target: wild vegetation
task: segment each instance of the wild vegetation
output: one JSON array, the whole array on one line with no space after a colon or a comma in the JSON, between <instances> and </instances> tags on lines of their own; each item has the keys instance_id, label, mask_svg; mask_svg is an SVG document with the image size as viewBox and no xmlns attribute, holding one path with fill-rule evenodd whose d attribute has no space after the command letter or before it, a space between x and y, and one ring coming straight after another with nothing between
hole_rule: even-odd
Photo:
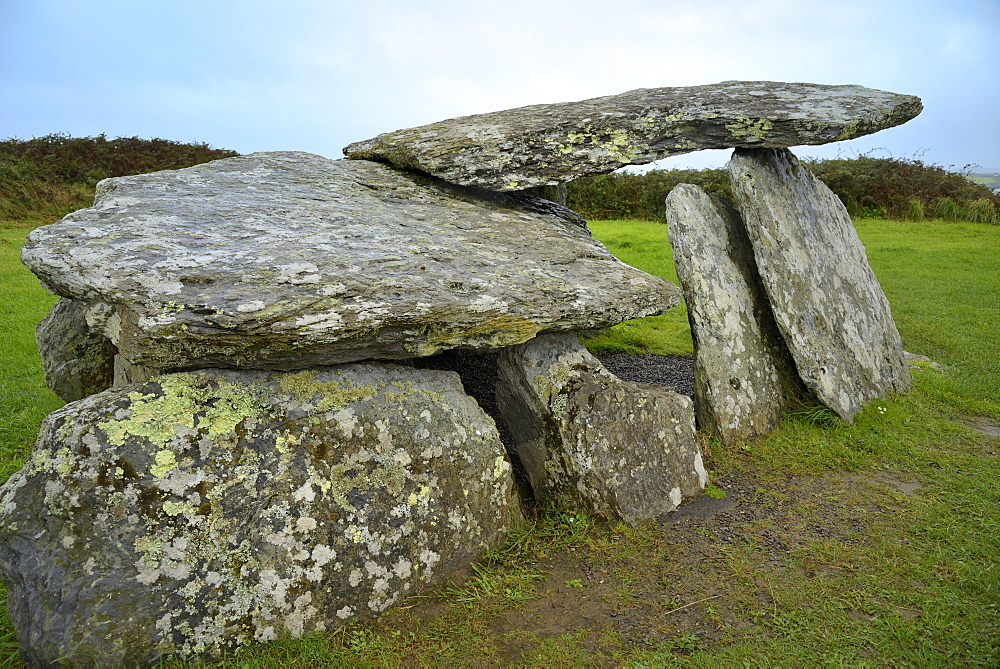
<instances>
[{"instance_id":1,"label":"wild vegetation","mask_svg":"<svg viewBox=\"0 0 1000 669\"><path fill-rule=\"evenodd\" d=\"M807 166L839 196L853 217L886 218L897 220L965 220L996 225L1000 224L1000 194L995 194L986 185L974 182L966 171L956 172L916 159L881 158L863 155L856 158L806 161ZM663 221L665 196L677 183L693 183L732 202L728 171L724 169L652 170L641 175L624 172L586 177L568 184L568 206L588 218L603 219L614 218Z\"/></svg>"},{"instance_id":2,"label":"wild vegetation","mask_svg":"<svg viewBox=\"0 0 1000 669\"><path fill-rule=\"evenodd\" d=\"M63 134L53 134L29 140L12 139L0 140L0 219L44 220L50 218L56 219L70 212L92 203L94 186L102 179L114 176L125 176L166 169L176 169L238 154L232 151L212 148L206 144L189 144L159 139L145 140L137 137L109 139L103 134L96 137L76 138Z\"/></svg>"},{"instance_id":3,"label":"wild vegetation","mask_svg":"<svg viewBox=\"0 0 1000 669\"><path fill-rule=\"evenodd\" d=\"M907 350L929 356L939 365L915 368L912 392L869 404L851 426L824 412L793 413L767 438L728 447L706 438L703 443L712 476L711 493L662 522L611 526L563 509L544 507L501 549L485 555L465 578L417 595L376 621L358 621L304 638L251 647L211 662L167 661L169 667L521 665L542 666L1000 666L1000 439L1000 366L997 315L1000 311L1000 226L965 221L861 219L855 224L891 305ZM27 200L20 207L31 216L0 219L0 277L6 297L0 307L0 482L17 469L30 451L42 417L62 404L45 386L33 337L34 326L55 300L18 261L18 249L48 204ZM594 234L625 262L675 280L665 226L658 222L616 220L591 223ZM692 340L680 307L661 317L622 324L587 343L592 349L689 354ZM8 621L0 617L0 666L15 666L17 644Z\"/></svg>"}]
</instances>

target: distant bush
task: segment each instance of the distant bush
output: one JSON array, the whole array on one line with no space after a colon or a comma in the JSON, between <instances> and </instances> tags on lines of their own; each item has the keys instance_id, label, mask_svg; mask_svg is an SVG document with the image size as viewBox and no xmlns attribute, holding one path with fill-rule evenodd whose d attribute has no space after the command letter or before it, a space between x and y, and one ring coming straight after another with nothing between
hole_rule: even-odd
<instances>
[{"instance_id":1,"label":"distant bush","mask_svg":"<svg viewBox=\"0 0 1000 669\"><path fill-rule=\"evenodd\" d=\"M915 159L878 158L863 154L857 158L814 161L807 162L807 166L839 196L852 216L918 220L924 218L924 214L946 214L941 218L970 220L974 209L983 222L999 224L1000 196L993 194L988 187L975 183L963 172L956 172ZM984 201L990 204L972 205L978 201Z\"/></svg>"},{"instance_id":2,"label":"distant bush","mask_svg":"<svg viewBox=\"0 0 1000 669\"><path fill-rule=\"evenodd\" d=\"M652 170L643 174L634 174L622 172L584 177L567 184L567 206L588 218L596 220L627 219L665 221L665 196L679 183L694 184L731 202L732 198L728 171L724 169L703 169L698 170Z\"/></svg>"},{"instance_id":3,"label":"distant bush","mask_svg":"<svg viewBox=\"0 0 1000 669\"><path fill-rule=\"evenodd\" d=\"M835 192L853 217L869 217L908 220L921 220L927 217L1000 224L1000 197L985 186L975 183L963 172L955 172L914 159L878 158L864 155L856 158L804 161L805 165ZM567 205L590 219L635 219L664 221L664 198L677 183L696 184L732 203L728 171L723 169L698 170L653 170L644 174L616 173L582 178L567 184Z\"/></svg>"},{"instance_id":4,"label":"distant bush","mask_svg":"<svg viewBox=\"0 0 1000 669\"><path fill-rule=\"evenodd\" d=\"M54 134L28 140L13 139L0 140L0 219L47 218L57 217L91 203L95 184L103 178L131 175L167 169L177 169L239 154L232 151L212 148L206 144L187 144L161 139L119 138L109 139L103 134L96 137L76 138L63 134Z\"/></svg>"}]
</instances>

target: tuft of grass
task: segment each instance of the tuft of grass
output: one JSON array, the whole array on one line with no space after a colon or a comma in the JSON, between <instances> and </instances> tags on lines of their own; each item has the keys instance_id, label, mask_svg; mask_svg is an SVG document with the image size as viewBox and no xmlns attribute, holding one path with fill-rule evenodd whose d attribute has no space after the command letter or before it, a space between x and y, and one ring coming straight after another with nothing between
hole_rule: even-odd
<instances>
[{"instance_id":1,"label":"tuft of grass","mask_svg":"<svg viewBox=\"0 0 1000 669\"><path fill-rule=\"evenodd\" d=\"M934 204L932 208L932 214L934 218L951 221L961 220L966 217L966 212L964 208L957 203L950 197L945 196L938 199Z\"/></svg>"},{"instance_id":2,"label":"tuft of grass","mask_svg":"<svg viewBox=\"0 0 1000 669\"><path fill-rule=\"evenodd\" d=\"M921 221L925 219L925 207L923 202L917 198L910 198L907 202L906 207L903 213L903 217L905 220L916 221Z\"/></svg>"},{"instance_id":3,"label":"tuft of grass","mask_svg":"<svg viewBox=\"0 0 1000 669\"><path fill-rule=\"evenodd\" d=\"M992 225L1000 225L1000 212L998 212L996 201L986 198L980 198L969 203L966 207L966 219L972 222L981 223Z\"/></svg>"}]
</instances>

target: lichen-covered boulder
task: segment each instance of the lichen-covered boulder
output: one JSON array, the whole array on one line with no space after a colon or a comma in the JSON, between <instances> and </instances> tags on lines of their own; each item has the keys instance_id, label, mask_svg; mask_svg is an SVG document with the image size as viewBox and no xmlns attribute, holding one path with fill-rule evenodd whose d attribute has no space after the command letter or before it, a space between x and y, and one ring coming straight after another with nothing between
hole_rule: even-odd
<instances>
[{"instance_id":1,"label":"lichen-covered boulder","mask_svg":"<svg viewBox=\"0 0 1000 669\"><path fill-rule=\"evenodd\" d=\"M452 119L423 126L391 132L347 146L344 151L349 158L383 160L400 167L417 169L457 184L477 186L498 191L511 191L571 181L589 174L609 172L627 165L645 164L661 158L697 150L736 147L785 147L808 144L823 144L870 134L908 121L922 111L920 98L856 86L752 81L729 81L711 85L646 89L570 103L544 104Z\"/></svg>"},{"instance_id":2,"label":"lichen-covered boulder","mask_svg":"<svg viewBox=\"0 0 1000 669\"><path fill-rule=\"evenodd\" d=\"M695 421L691 399L661 386L623 381L606 370L597 359L590 355L573 334L543 335L527 343L501 350L498 367L497 401L537 499L554 498L565 507L579 509L610 520L631 523L669 513L684 500L700 494L707 479L695 433Z\"/></svg>"},{"instance_id":3,"label":"lichen-covered boulder","mask_svg":"<svg viewBox=\"0 0 1000 669\"><path fill-rule=\"evenodd\" d=\"M793 363L777 328L759 277L747 233L737 212L695 185L679 184L665 198L669 240L688 311L694 348L694 403L699 426L716 434L726 443L744 441L766 433L776 426L797 382Z\"/></svg>"},{"instance_id":4,"label":"lichen-covered boulder","mask_svg":"<svg viewBox=\"0 0 1000 669\"><path fill-rule=\"evenodd\" d=\"M494 348L526 341L539 332L598 329L633 318L665 311L679 302L681 292L674 285L621 263L590 235L580 217L548 200L462 188L367 161L330 160L307 153L263 153L216 161L181 170L105 180L99 184L94 206L29 233L21 259L56 294L115 308L102 327L130 365L160 370L205 368L292 369L370 359L406 359L455 348Z\"/></svg>"},{"instance_id":5,"label":"lichen-covered boulder","mask_svg":"<svg viewBox=\"0 0 1000 669\"><path fill-rule=\"evenodd\" d=\"M864 248L843 203L824 183L805 169L788 149L736 149L729 165L733 192L752 244L758 269L779 328L795 362L799 376L820 400L849 423L865 402L908 388L911 379L904 361L901 340L882 289L868 263Z\"/></svg>"},{"instance_id":6,"label":"lichen-covered boulder","mask_svg":"<svg viewBox=\"0 0 1000 669\"><path fill-rule=\"evenodd\" d=\"M35 331L36 342L42 361L47 386L64 401L74 401L111 387L114 379L114 361L116 350L114 346L102 333L94 331L87 323L87 305L75 300L64 298L59 300L39 323Z\"/></svg>"},{"instance_id":7,"label":"lichen-covered boulder","mask_svg":"<svg viewBox=\"0 0 1000 669\"><path fill-rule=\"evenodd\" d=\"M93 395L50 414L28 463L0 489L0 574L8 589L8 610L24 659L34 666L61 660L80 665L119 666L151 663L164 654L216 653L244 644L332 628L355 616L375 616L422 587L435 584L497 544L522 518L508 462L492 420L463 392L457 374L378 363L289 372L213 370L163 375L148 383Z\"/></svg>"}]
</instances>

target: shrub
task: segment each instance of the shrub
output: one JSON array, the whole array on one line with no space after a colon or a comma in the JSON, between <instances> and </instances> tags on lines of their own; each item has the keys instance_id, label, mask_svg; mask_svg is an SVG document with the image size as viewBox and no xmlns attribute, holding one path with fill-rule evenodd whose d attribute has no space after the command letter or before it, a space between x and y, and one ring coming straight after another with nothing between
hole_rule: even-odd
<instances>
[{"instance_id":1,"label":"shrub","mask_svg":"<svg viewBox=\"0 0 1000 669\"><path fill-rule=\"evenodd\" d=\"M969 203L983 198L1000 206L1000 196L994 195L987 187L973 182L964 171L951 171L937 165L927 164L918 159L876 158L870 155L862 155L852 159L842 159L806 161L807 166L839 196L853 217L866 217L881 213L881 217L899 219L922 220L928 210L936 215L939 206L951 214L943 218L964 218L958 214L957 208L967 209ZM946 199L952 201L955 207L940 203Z\"/></svg>"},{"instance_id":2,"label":"shrub","mask_svg":"<svg viewBox=\"0 0 1000 669\"><path fill-rule=\"evenodd\" d=\"M91 203L95 184L104 178L137 174L166 169L177 169L239 154L228 150L214 149L206 144L186 144L160 139L145 140L136 137L109 139L103 134L96 137L76 138L63 134L54 134L30 140L10 139L0 141L0 219L56 218Z\"/></svg>"},{"instance_id":3,"label":"shrub","mask_svg":"<svg viewBox=\"0 0 1000 669\"><path fill-rule=\"evenodd\" d=\"M950 220L965 219L996 224L1000 207L1000 195L992 193L988 187L972 182L965 172L955 172L914 159L879 158L863 155L853 159L805 160L804 164L838 195L852 217L923 220L929 215ZM728 171L723 169L697 170L653 170L644 174L617 173L585 177L567 184L567 205L590 219L635 219L661 221L665 219L664 200L669 191L680 182L696 184L732 203Z\"/></svg>"},{"instance_id":4,"label":"shrub","mask_svg":"<svg viewBox=\"0 0 1000 669\"><path fill-rule=\"evenodd\" d=\"M567 184L567 205L587 218L596 219L623 219L665 221L665 196L679 183L694 184L731 202L732 198L728 172L724 169L703 169L699 170L652 170L643 174L634 174L622 172L584 177Z\"/></svg>"}]
</instances>

